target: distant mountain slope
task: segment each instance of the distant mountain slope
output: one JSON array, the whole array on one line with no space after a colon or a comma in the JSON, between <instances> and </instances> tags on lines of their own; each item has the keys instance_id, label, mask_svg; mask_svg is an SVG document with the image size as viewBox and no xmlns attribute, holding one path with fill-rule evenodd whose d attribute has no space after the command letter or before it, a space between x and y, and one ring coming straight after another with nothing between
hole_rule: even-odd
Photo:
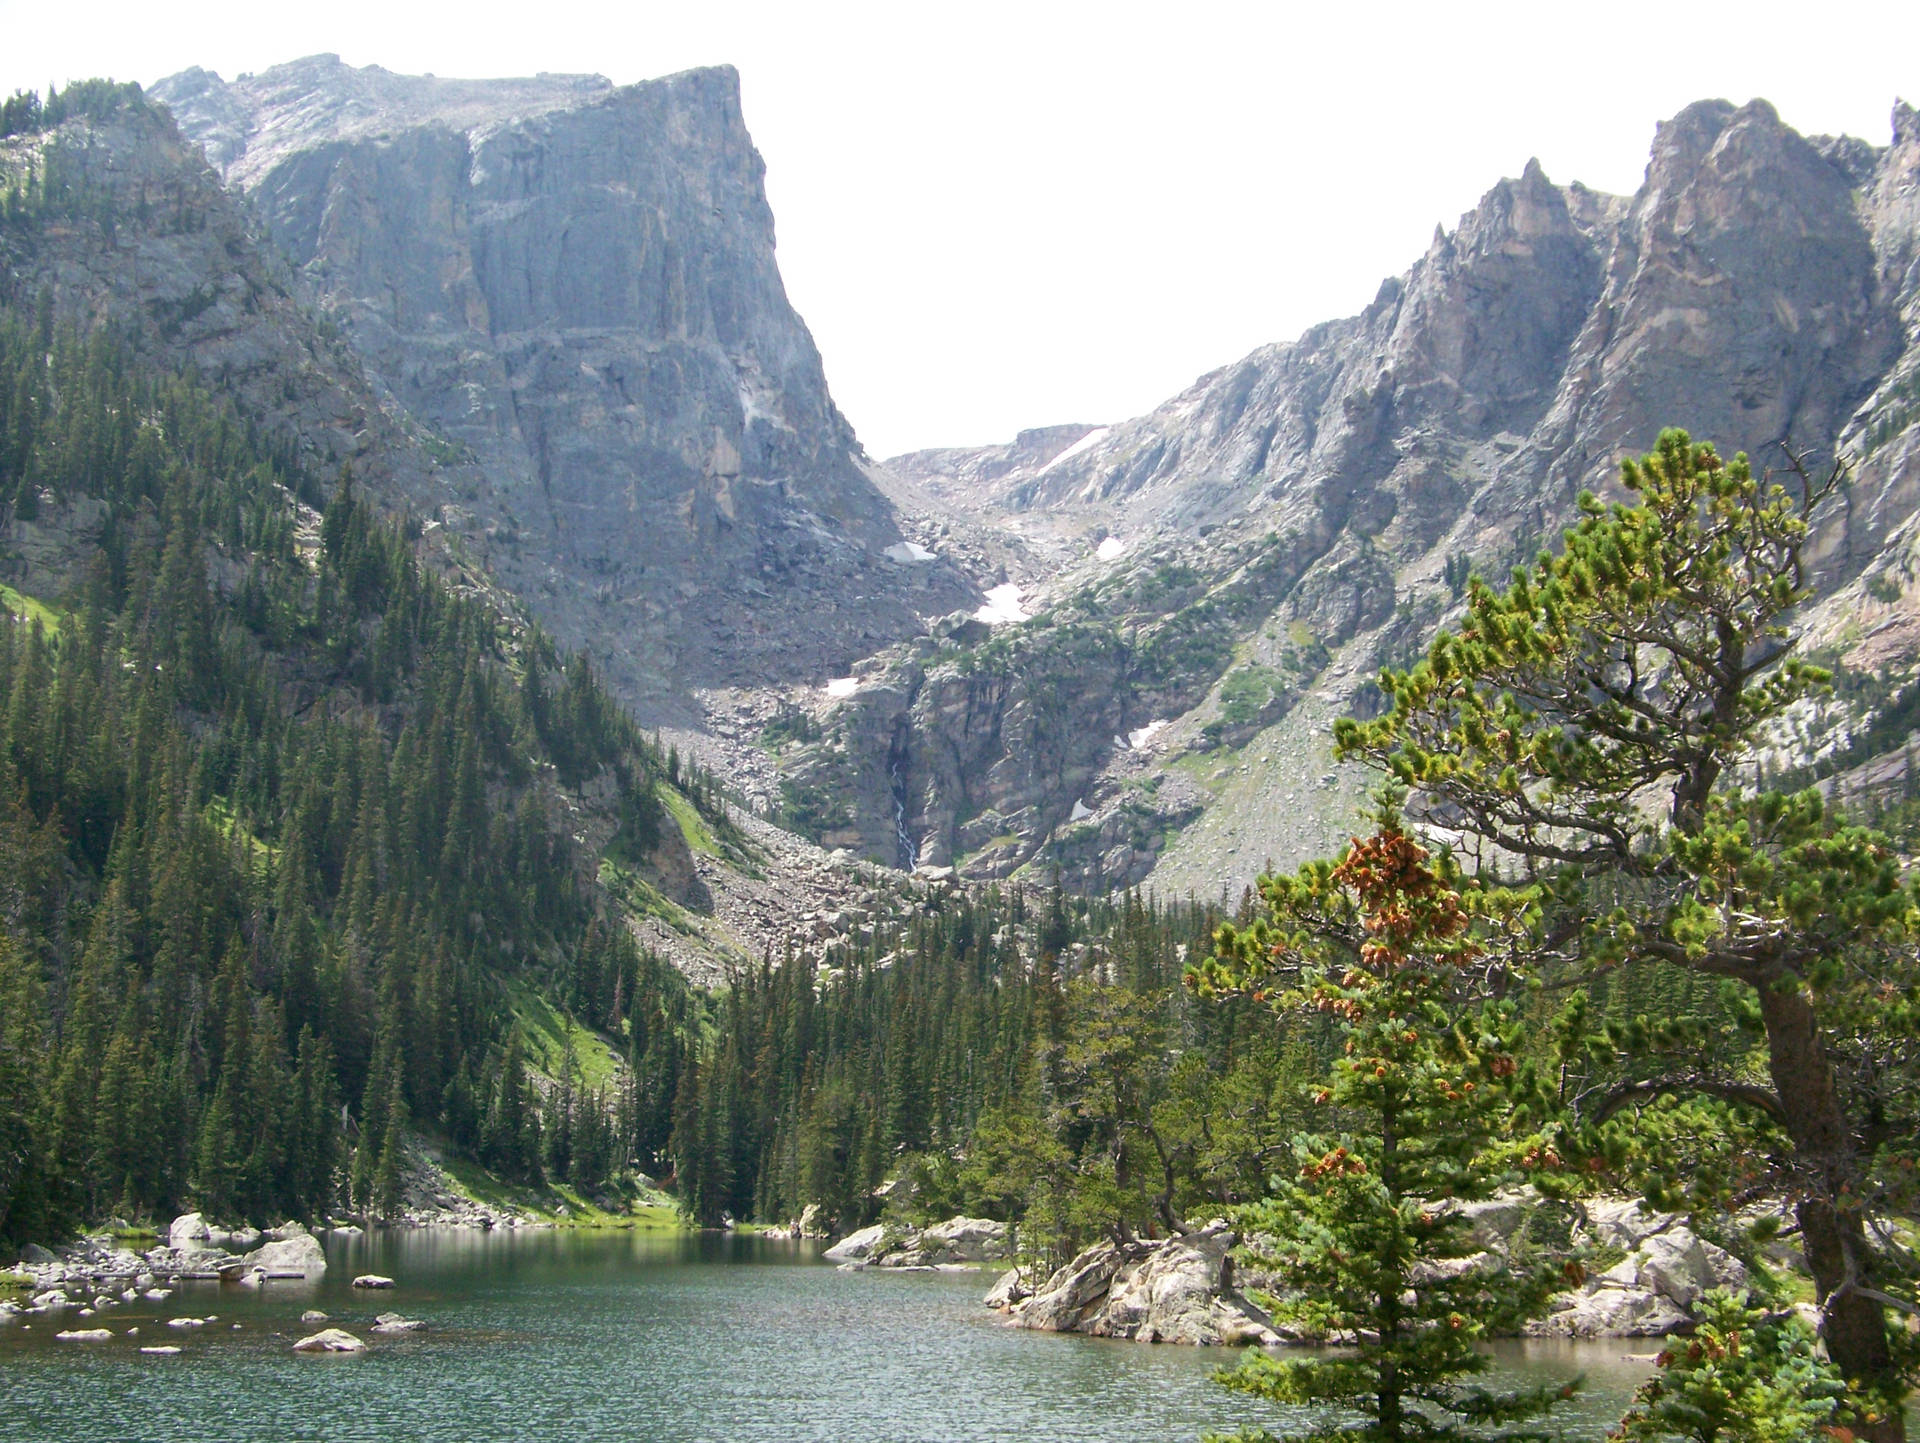
<instances>
[{"instance_id":1,"label":"distant mountain slope","mask_svg":"<svg viewBox=\"0 0 1920 1443\"><path fill-rule=\"evenodd\" d=\"M817 350L780 283L761 161L743 125L736 72L718 67L617 89L594 76L457 82L350 67L321 55L230 83L198 70L165 79L153 91L256 207L275 241L399 406L430 430L447 487L442 510L476 538L487 567L562 637L604 656L614 683L654 720L693 719L687 689L721 683L821 680L977 593L947 562L904 563L885 554L903 540L893 509L864 472L856 440L830 399Z\"/></svg>"},{"instance_id":2,"label":"distant mountain slope","mask_svg":"<svg viewBox=\"0 0 1920 1443\"><path fill-rule=\"evenodd\" d=\"M904 848L987 872L1059 865L1088 884L1139 881L1212 892L1333 841L1354 797L1328 764L1324 735L1333 714L1370 703L1369 679L1380 661L1410 659L1453 606L1470 567L1496 575L1556 537L1580 488L1608 486L1618 462L1674 423L1777 466L1788 444L1817 467L1843 456L1856 471L1850 509L1819 540L1825 586L1837 589L1911 539L1920 384L1919 122L1898 105L1892 146L1798 136L1766 105L1694 104L1658 130L1643 187L1629 199L1551 183L1536 163L1494 189L1358 316L1329 322L1208 375L1152 413L1111 427L1029 431L1010 447L922 453L889 462L925 490L1081 538L1030 624L889 656L825 721L825 739L785 758L814 815L883 855ZM1057 660L1067 631L1086 639L1073 667Z\"/></svg>"}]
</instances>

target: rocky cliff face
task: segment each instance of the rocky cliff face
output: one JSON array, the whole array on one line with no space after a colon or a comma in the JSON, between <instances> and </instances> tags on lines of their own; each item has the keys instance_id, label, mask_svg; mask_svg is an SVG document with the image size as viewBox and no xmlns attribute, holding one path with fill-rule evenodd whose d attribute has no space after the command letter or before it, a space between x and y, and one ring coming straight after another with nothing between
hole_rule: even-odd
<instances>
[{"instance_id":1,"label":"rocky cliff face","mask_svg":"<svg viewBox=\"0 0 1920 1443\"><path fill-rule=\"evenodd\" d=\"M736 781L821 839L890 865L955 865L978 876L1054 870L1090 887L1135 882L1214 893L1337 840L1360 787L1326 756L1331 718L1371 704L1378 665L1409 660L1455 608L1470 567L1495 576L1554 538L1576 495L1674 423L1778 465L1783 447L1854 470L1847 506L1817 538L1824 598L1807 620L1823 656L1874 680L1807 724L1837 756L1898 710L1920 651L1920 121L1898 106L1891 146L1795 135L1766 105L1696 104L1659 129L1643 186L1630 198L1553 184L1535 164L1497 185L1365 309L1211 373L1150 414L1114 425L1041 427L1002 447L921 453L871 468L832 404L811 339L786 302L773 257L773 228L731 70L701 71L622 89L590 76L466 83L353 69L325 56L231 83L190 71L157 90L221 169L212 173L164 122L140 117L72 139L71 170L141 226L78 228L13 278L128 325L280 418L316 467L344 461L430 520L437 556L475 585L513 593L564 640L592 648L648 720L704 727Z\"/></svg>"},{"instance_id":2,"label":"rocky cliff face","mask_svg":"<svg viewBox=\"0 0 1920 1443\"><path fill-rule=\"evenodd\" d=\"M844 707L835 744L803 750L788 763L824 793L835 775L873 775L884 755L897 781L885 801L842 786L846 830L872 849L904 836L923 856L993 872L1057 864L1087 883L1139 882L1210 892L1324 848L1339 836L1357 787L1331 769L1324 734L1334 714L1371 704L1370 678L1381 662L1409 660L1455 605L1470 567L1495 576L1554 538L1580 488L1606 488L1620 459L1675 423L1778 466L1788 445L1817 467L1842 457L1856 470L1850 510L1820 538L1825 584L1857 616L1863 567L1879 595L1903 591L1920 571L1913 422L1920 411L1920 246L1916 246L1918 123L1900 106L1891 148L1798 136L1765 103L1701 102L1659 128L1643 186L1629 199L1551 183L1536 163L1497 186L1366 309L1210 374L1151 414L1116 426L1028 432L1009 447L915 454L887 464L935 495L998 507L1015 525L1041 514L1079 544L1053 585L1028 603L1047 619L898 661ZM1108 628L1110 655L1065 689L1049 680L1061 622ZM1225 606L1219 590L1267 545L1278 583ZM1034 733L1076 738L1071 766L1048 763ZM1899 602L1888 624L1920 655L1920 622ZM983 669L1012 706L982 705Z\"/></svg>"},{"instance_id":3,"label":"rocky cliff face","mask_svg":"<svg viewBox=\"0 0 1920 1443\"><path fill-rule=\"evenodd\" d=\"M318 56L232 83L196 70L163 81L153 92L253 203L274 240L398 405L421 425L454 493L449 518L479 535L484 564L564 639L602 655L620 688L656 720L690 714L679 703L689 689L720 683L822 680L975 594L952 566L888 558L902 540L892 508L866 475L853 434L831 402L817 351L786 298L774 259L773 223L731 68L704 70L619 89L593 76L476 82L399 76Z\"/></svg>"}]
</instances>

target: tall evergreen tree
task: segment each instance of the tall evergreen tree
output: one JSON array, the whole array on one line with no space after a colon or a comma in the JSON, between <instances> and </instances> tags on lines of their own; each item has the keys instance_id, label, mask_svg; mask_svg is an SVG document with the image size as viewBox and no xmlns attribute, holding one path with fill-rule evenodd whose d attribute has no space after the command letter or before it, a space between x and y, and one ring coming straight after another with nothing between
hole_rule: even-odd
<instances>
[{"instance_id":1,"label":"tall evergreen tree","mask_svg":"<svg viewBox=\"0 0 1920 1443\"><path fill-rule=\"evenodd\" d=\"M1576 1386L1548 1384L1501 1393L1467 1382L1492 1367L1478 1342L1540 1309L1559 1279L1556 1271L1486 1258L1460 1205L1485 1198L1514 1172L1501 1153L1513 1141L1520 1034L1513 1006L1476 994L1489 930L1475 924L1445 863L1435 863L1390 814L1376 835L1354 842L1337 865L1313 864L1294 877L1264 877L1259 886L1271 915L1248 928L1222 927L1217 955L1195 971L1196 984L1209 991L1256 991L1287 1007L1337 1018L1344 1047L1313 1096L1326 1121L1294 1140L1295 1172L1276 1195L1242 1211L1240 1224L1284 1282L1287 1314L1322 1336L1352 1340L1340 1354L1279 1359L1256 1352L1239 1368L1216 1376L1232 1388L1281 1401L1325 1405L1368 1420L1361 1428L1339 1421L1295 1436L1400 1443L1404 1440L1528 1436L1510 1426L1545 1413Z\"/></svg>"}]
</instances>

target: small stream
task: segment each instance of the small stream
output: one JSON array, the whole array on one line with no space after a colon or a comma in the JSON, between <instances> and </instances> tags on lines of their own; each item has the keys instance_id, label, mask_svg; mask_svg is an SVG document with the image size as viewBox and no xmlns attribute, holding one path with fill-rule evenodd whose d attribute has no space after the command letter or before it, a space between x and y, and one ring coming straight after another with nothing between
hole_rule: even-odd
<instances>
[{"instance_id":1,"label":"small stream","mask_svg":"<svg viewBox=\"0 0 1920 1443\"><path fill-rule=\"evenodd\" d=\"M898 865L902 871L912 872L918 863L918 847L908 829L908 798L907 785L909 724L904 717L896 723L889 750L888 775L894 816Z\"/></svg>"}]
</instances>

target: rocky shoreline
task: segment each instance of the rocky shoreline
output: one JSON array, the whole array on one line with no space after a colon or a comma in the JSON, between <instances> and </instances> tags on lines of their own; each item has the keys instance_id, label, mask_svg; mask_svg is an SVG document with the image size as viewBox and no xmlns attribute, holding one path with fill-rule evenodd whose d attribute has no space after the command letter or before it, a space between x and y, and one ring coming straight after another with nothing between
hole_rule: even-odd
<instances>
[{"instance_id":1,"label":"rocky shoreline","mask_svg":"<svg viewBox=\"0 0 1920 1443\"><path fill-rule=\"evenodd\" d=\"M85 1236L56 1252L33 1244L24 1249L16 1271L28 1279L29 1301L0 1300L0 1314L29 1316L75 1309L83 1319L131 1302L166 1302L183 1283L216 1281L255 1286L273 1281L314 1279L325 1273L327 1262L321 1241L302 1224L290 1221L264 1232L258 1229L216 1230L198 1212L177 1218L161 1241L142 1253L109 1232Z\"/></svg>"},{"instance_id":2,"label":"rocky shoreline","mask_svg":"<svg viewBox=\"0 0 1920 1443\"><path fill-rule=\"evenodd\" d=\"M1635 1199L1605 1198L1563 1203L1520 1189L1465 1206L1478 1252L1459 1261L1461 1268L1505 1269L1521 1249L1574 1264L1597 1256L1611 1261L1603 1270L1571 1269L1580 1282L1554 1298L1547 1313L1526 1325L1525 1336L1582 1339L1661 1337L1692 1329L1694 1308L1711 1289L1747 1290L1747 1265L1694 1230L1683 1215L1653 1212ZM1017 1327L1155 1342L1237 1346L1325 1342L1282 1327L1240 1287L1232 1252L1240 1240L1222 1221L1206 1228L1169 1239L1097 1242L1037 1284L1016 1267L1003 1275L984 1301ZM1768 1261L1790 1268L1800 1266L1796 1251L1780 1244ZM1265 1292L1273 1280L1250 1274L1243 1282L1255 1292ZM858 1233L838 1246L845 1248L866 1236Z\"/></svg>"},{"instance_id":3,"label":"rocky shoreline","mask_svg":"<svg viewBox=\"0 0 1920 1443\"><path fill-rule=\"evenodd\" d=\"M119 1224L53 1249L29 1243L13 1270L26 1280L24 1301L0 1297L0 1317L37 1315L74 1309L83 1319L131 1302L165 1302L184 1283L217 1282L253 1286L279 1281L304 1281L319 1278L328 1268L321 1236L294 1220L269 1229L216 1227L197 1211L177 1217L152 1247L139 1251L122 1240L136 1230ZM549 1228L551 1222L449 1196L448 1205L411 1207L379 1226L479 1230ZM365 1230L356 1223L332 1219L319 1232L332 1237L358 1237Z\"/></svg>"}]
</instances>

